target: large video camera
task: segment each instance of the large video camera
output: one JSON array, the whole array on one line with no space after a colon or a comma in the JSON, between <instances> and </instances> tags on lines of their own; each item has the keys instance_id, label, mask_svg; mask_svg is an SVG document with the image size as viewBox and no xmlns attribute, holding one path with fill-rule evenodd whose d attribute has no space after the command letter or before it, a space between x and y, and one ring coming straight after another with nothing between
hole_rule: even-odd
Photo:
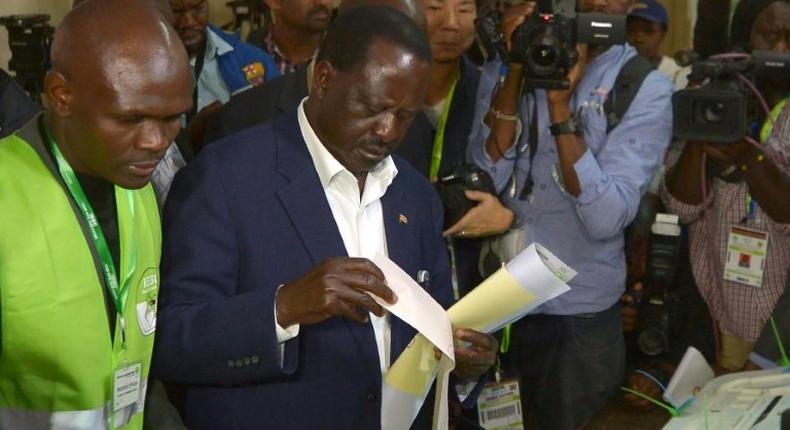
<instances>
[{"instance_id":1,"label":"large video camera","mask_svg":"<svg viewBox=\"0 0 790 430\"><path fill-rule=\"evenodd\" d=\"M576 43L586 43L592 45L612 45L625 43L625 15L609 15L597 13L576 13L575 0L546 0L538 2L538 10L515 30L511 38L511 48L507 60L525 65L525 78L532 87L548 89L567 89L570 85L566 75L578 60ZM494 52L504 53L502 37L499 31L500 16L497 11L491 10L479 19L477 26L479 43L490 56Z\"/></svg>"},{"instance_id":2,"label":"large video camera","mask_svg":"<svg viewBox=\"0 0 790 430\"><path fill-rule=\"evenodd\" d=\"M650 245L647 260L647 273L645 281L647 288L644 297L639 300L639 321L637 329L637 345L640 351L649 356L658 356L669 350L670 332L669 325L678 308L678 300L670 287L674 281L679 258L681 243L681 229L676 215L657 214L656 220L651 229Z\"/></svg>"},{"instance_id":3,"label":"large video camera","mask_svg":"<svg viewBox=\"0 0 790 430\"><path fill-rule=\"evenodd\" d=\"M729 143L738 142L750 133L750 124L760 118L759 111L768 109L757 90L754 82L759 79L790 79L790 55L758 50L751 54L737 53L722 54L701 61L696 53L686 51L678 53L675 58L680 65L692 65L692 71L689 77L690 85L700 85L680 91L673 95L673 125L675 137L684 140Z\"/></svg>"},{"instance_id":4,"label":"large video camera","mask_svg":"<svg viewBox=\"0 0 790 430\"><path fill-rule=\"evenodd\" d=\"M45 14L33 14L31 15L15 15L0 17L0 24L8 29L9 37L9 44L12 56L9 65L9 69L15 72L15 79L34 100L38 101L43 90L43 79L50 66L50 48L54 28L48 24L50 16Z\"/></svg>"}]
</instances>

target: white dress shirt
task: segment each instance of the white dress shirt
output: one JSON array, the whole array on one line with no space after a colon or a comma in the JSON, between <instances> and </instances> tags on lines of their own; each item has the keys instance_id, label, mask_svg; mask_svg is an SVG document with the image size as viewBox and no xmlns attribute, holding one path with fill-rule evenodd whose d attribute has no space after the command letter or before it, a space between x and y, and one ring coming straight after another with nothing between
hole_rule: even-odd
<instances>
[{"instance_id":1,"label":"white dress shirt","mask_svg":"<svg viewBox=\"0 0 790 430\"><path fill-rule=\"evenodd\" d=\"M216 101L219 101L224 104L229 101L231 94L220 72L217 57L234 50L233 47L207 27L206 30L206 45L203 65L199 76L195 77L198 88L197 113L206 106ZM190 60L194 75L194 69L196 62L196 57Z\"/></svg>"},{"instance_id":2,"label":"white dress shirt","mask_svg":"<svg viewBox=\"0 0 790 430\"><path fill-rule=\"evenodd\" d=\"M391 157L387 157L368 173L361 197L358 181L322 144L309 123L305 114L303 99L298 108L298 121L301 132L323 188L334 219L342 238L349 257L362 257L371 259L378 253L388 255L381 199L397 174L397 170ZM388 370L390 363L390 325L388 314L380 318L371 313L370 317L377 345L382 375ZM285 332L294 329L296 325L284 329L277 324L277 339L282 343L296 336Z\"/></svg>"}]
</instances>

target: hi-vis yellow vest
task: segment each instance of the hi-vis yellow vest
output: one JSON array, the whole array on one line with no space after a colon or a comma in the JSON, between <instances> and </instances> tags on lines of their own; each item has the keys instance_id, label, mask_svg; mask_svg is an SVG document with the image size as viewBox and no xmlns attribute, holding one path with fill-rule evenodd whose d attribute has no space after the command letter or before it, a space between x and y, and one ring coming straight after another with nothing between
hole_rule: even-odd
<instances>
[{"instance_id":1,"label":"hi-vis yellow vest","mask_svg":"<svg viewBox=\"0 0 790 430\"><path fill-rule=\"evenodd\" d=\"M142 401L118 414L114 414L111 407L113 375L122 360L120 324L115 323L115 334L111 340L104 293L104 278L92 251L93 245L81 223L81 215L71 203L68 192L32 145L17 134L0 140L0 429L66 428L71 429L142 428ZM161 246L161 230L156 201L151 186L134 191L134 218L130 213L126 191L116 188L121 259L120 274L128 273L131 245L136 244L136 271L132 274L125 310L127 341L126 362L142 365L140 400L144 397L154 338Z\"/></svg>"}]
</instances>

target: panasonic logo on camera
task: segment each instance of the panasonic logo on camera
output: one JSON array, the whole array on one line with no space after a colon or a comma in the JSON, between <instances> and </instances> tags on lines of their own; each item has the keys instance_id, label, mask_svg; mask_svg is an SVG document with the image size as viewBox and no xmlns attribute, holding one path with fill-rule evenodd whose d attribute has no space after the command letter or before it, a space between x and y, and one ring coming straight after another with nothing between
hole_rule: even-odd
<instances>
[{"instance_id":1,"label":"panasonic logo on camera","mask_svg":"<svg viewBox=\"0 0 790 430\"><path fill-rule=\"evenodd\" d=\"M606 28L611 28L613 27L612 23L602 22L591 21L591 27Z\"/></svg>"}]
</instances>

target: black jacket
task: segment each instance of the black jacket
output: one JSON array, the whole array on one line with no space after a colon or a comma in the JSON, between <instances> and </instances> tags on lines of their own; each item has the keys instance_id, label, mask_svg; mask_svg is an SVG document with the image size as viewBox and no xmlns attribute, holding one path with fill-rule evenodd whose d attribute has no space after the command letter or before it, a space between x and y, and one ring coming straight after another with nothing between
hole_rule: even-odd
<instances>
[{"instance_id":1,"label":"black jacket","mask_svg":"<svg viewBox=\"0 0 790 430\"><path fill-rule=\"evenodd\" d=\"M19 129L37 114L41 110L17 83L4 70L0 69L0 138L7 137Z\"/></svg>"}]
</instances>

